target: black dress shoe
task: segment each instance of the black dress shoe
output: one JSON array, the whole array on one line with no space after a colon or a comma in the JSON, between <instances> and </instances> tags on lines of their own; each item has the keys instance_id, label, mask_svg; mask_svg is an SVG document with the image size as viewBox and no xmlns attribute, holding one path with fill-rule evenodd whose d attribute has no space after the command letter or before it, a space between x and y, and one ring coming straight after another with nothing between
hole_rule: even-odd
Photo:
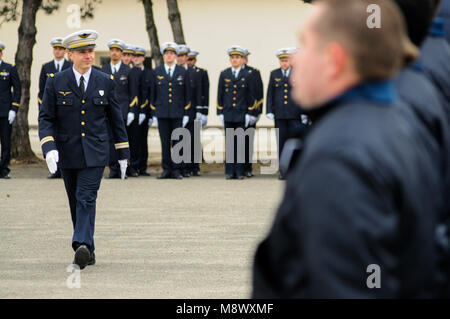
<instances>
[{"instance_id":1,"label":"black dress shoe","mask_svg":"<svg viewBox=\"0 0 450 319\"><path fill-rule=\"evenodd\" d=\"M185 177L190 177L191 176L190 172L185 171L185 172L182 173L182 176Z\"/></svg>"},{"instance_id":2,"label":"black dress shoe","mask_svg":"<svg viewBox=\"0 0 450 319\"><path fill-rule=\"evenodd\" d=\"M228 174L226 176L227 181L228 180L235 179L234 175Z\"/></svg>"},{"instance_id":3,"label":"black dress shoe","mask_svg":"<svg viewBox=\"0 0 450 319\"><path fill-rule=\"evenodd\" d=\"M11 178L9 174L2 174L1 173L0 178L5 179L10 179Z\"/></svg>"},{"instance_id":4,"label":"black dress shoe","mask_svg":"<svg viewBox=\"0 0 450 319\"><path fill-rule=\"evenodd\" d=\"M250 178L254 176L254 174L252 172L248 171L249 172L245 172L244 175L246 177Z\"/></svg>"},{"instance_id":5,"label":"black dress shoe","mask_svg":"<svg viewBox=\"0 0 450 319\"><path fill-rule=\"evenodd\" d=\"M150 174L146 171L141 171L139 174L139 176L150 176Z\"/></svg>"},{"instance_id":6,"label":"black dress shoe","mask_svg":"<svg viewBox=\"0 0 450 319\"><path fill-rule=\"evenodd\" d=\"M285 180L285 176L281 174L280 173L278 179L281 180Z\"/></svg>"},{"instance_id":7,"label":"black dress shoe","mask_svg":"<svg viewBox=\"0 0 450 319\"><path fill-rule=\"evenodd\" d=\"M119 173L110 173L107 178L110 179L120 179L121 177Z\"/></svg>"},{"instance_id":8,"label":"black dress shoe","mask_svg":"<svg viewBox=\"0 0 450 319\"><path fill-rule=\"evenodd\" d=\"M139 175L135 169L133 168L128 168L126 174L127 176L132 177L138 177Z\"/></svg>"},{"instance_id":9,"label":"black dress shoe","mask_svg":"<svg viewBox=\"0 0 450 319\"><path fill-rule=\"evenodd\" d=\"M180 174L181 173L176 171L172 173L172 178L174 179L176 179L180 180L178 179L183 179L183 176Z\"/></svg>"},{"instance_id":10,"label":"black dress shoe","mask_svg":"<svg viewBox=\"0 0 450 319\"><path fill-rule=\"evenodd\" d=\"M194 171L192 174L192 176L201 176L202 174L198 171Z\"/></svg>"},{"instance_id":11,"label":"black dress shoe","mask_svg":"<svg viewBox=\"0 0 450 319\"><path fill-rule=\"evenodd\" d=\"M242 175L238 175L237 174L236 179L241 180L245 179L244 178L244 176Z\"/></svg>"},{"instance_id":12,"label":"black dress shoe","mask_svg":"<svg viewBox=\"0 0 450 319\"><path fill-rule=\"evenodd\" d=\"M73 263L79 266L80 269L84 269L88 263L91 257L90 255L91 255L89 250L86 245L80 245L76 250L75 254L74 261Z\"/></svg>"},{"instance_id":13,"label":"black dress shoe","mask_svg":"<svg viewBox=\"0 0 450 319\"><path fill-rule=\"evenodd\" d=\"M95 265L96 261L95 257L95 253L93 251L90 256L90 258L87 264L88 266L93 265Z\"/></svg>"},{"instance_id":14,"label":"black dress shoe","mask_svg":"<svg viewBox=\"0 0 450 319\"><path fill-rule=\"evenodd\" d=\"M164 171L156 178L159 179L167 179L171 177L171 175L169 171Z\"/></svg>"}]
</instances>

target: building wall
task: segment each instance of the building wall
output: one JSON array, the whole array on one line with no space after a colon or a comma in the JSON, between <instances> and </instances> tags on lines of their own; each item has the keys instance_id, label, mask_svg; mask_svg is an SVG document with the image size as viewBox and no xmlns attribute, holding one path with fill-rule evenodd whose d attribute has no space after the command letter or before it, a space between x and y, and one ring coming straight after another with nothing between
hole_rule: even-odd
<instances>
[{"instance_id":1,"label":"building wall","mask_svg":"<svg viewBox=\"0 0 450 319\"><path fill-rule=\"evenodd\" d=\"M238 44L250 50L249 64L260 69L266 91L267 84L271 70L278 67L278 62L274 54L280 47L297 46L297 35L309 6L304 4L302 0L227 0L178 0L187 45L200 52L197 65L208 70L211 85L210 94L210 109L209 124L218 125L220 121L216 114L217 83L220 72L229 66L226 50L230 45ZM99 33L97 55L108 53L107 42L112 38L119 38L127 43L144 46L148 51L150 47L145 25L145 16L142 3L138 0L104 0L96 8L94 19L82 23L81 29L94 29ZM66 22L70 15L67 11L69 4L82 4L82 0L65 0L57 12L49 16L41 11L37 17L37 33L32 70L31 99L30 104L29 123L36 126L38 113L37 98L39 74L42 64L52 59L52 50L49 44L50 39L57 36L63 37L77 30L69 28ZM160 43L173 40L165 0L154 0L154 12ZM18 40L17 30L19 21L5 24L0 28L0 40L6 44L3 61L13 63ZM270 126L273 122L263 116L259 124Z\"/></svg>"}]
</instances>

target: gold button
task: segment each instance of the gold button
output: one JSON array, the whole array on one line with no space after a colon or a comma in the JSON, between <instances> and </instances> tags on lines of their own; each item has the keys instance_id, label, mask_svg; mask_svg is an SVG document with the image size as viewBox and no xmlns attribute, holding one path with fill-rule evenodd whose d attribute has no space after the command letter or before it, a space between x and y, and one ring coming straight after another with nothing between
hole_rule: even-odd
<instances>
[{"instance_id":1,"label":"gold button","mask_svg":"<svg viewBox=\"0 0 450 319\"><path fill-rule=\"evenodd\" d=\"M85 122L81 122L81 125L84 126L85 124Z\"/></svg>"},{"instance_id":2,"label":"gold button","mask_svg":"<svg viewBox=\"0 0 450 319\"><path fill-rule=\"evenodd\" d=\"M169 97L172 97L172 94L169 94Z\"/></svg>"},{"instance_id":3,"label":"gold button","mask_svg":"<svg viewBox=\"0 0 450 319\"><path fill-rule=\"evenodd\" d=\"M61 103L65 105L67 103L64 101Z\"/></svg>"},{"instance_id":4,"label":"gold button","mask_svg":"<svg viewBox=\"0 0 450 319\"><path fill-rule=\"evenodd\" d=\"M233 94L237 94L237 91L233 91Z\"/></svg>"},{"instance_id":5,"label":"gold button","mask_svg":"<svg viewBox=\"0 0 450 319\"><path fill-rule=\"evenodd\" d=\"M236 105L236 103L233 103L233 107L237 106Z\"/></svg>"},{"instance_id":6,"label":"gold button","mask_svg":"<svg viewBox=\"0 0 450 319\"><path fill-rule=\"evenodd\" d=\"M284 104L288 104L287 100L286 102L285 100Z\"/></svg>"},{"instance_id":7,"label":"gold button","mask_svg":"<svg viewBox=\"0 0 450 319\"><path fill-rule=\"evenodd\" d=\"M81 137L85 137L85 133L80 134L83 136Z\"/></svg>"},{"instance_id":8,"label":"gold button","mask_svg":"<svg viewBox=\"0 0 450 319\"><path fill-rule=\"evenodd\" d=\"M286 93L288 93L288 90L286 89L283 91Z\"/></svg>"},{"instance_id":9,"label":"gold button","mask_svg":"<svg viewBox=\"0 0 450 319\"><path fill-rule=\"evenodd\" d=\"M173 100L169 99L169 103L172 103L172 101Z\"/></svg>"},{"instance_id":10,"label":"gold button","mask_svg":"<svg viewBox=\"0 0 450 319\"><path fill-rule=\"evenodd\" d=\"M233 100L236 100L236 97L233 97Z\"/></svg>"},{"instance_id":11,"label":"gold button","mask_svg":"<svg viewBox=\"0 0 450 319\"><path fill-rule=\"evenodd\" d=\"M101 101L100 104L103 104L103 101Z\"/></svg>"},{"instance_id":12,"label":"gold button","mask_svg":"<svg viewBox=\"0 0 450 319\"><path fill-rule=\"evenodd\" d=\"M288 87L288 84L286 83L283 85L286 87Z\"/></svg>"},{"instance_id":13,"label":"gold button","mask_svg":"<svg viewBox=\"0 0 450 319\"><path fill-rule=\"evenodd\" d=\"M86 103L85 102L85 100L82 100L82 104Z\"/></svg>"},{"instance_id":14,"label":"gold button","mask_svg":"<svg viewBox=\"0 0 450 319\"><path fill-rule=\"evenodd\" d=\"M286 95L283 97L286 99L289 97Z\"/></svg>"},{"instance_id":15,"label":"gold button","mask_svg":"<svg viewBox=\"0 0 450 319\"><path fill-rule=\"evenodd\" d=\"M172 86L172 82L169 82L169 86Z\"/></svg>"},{"instance_id":16,"label":"gold button","mask_svg":"<svg viewBox=\"0 0 450 319\"><path fill-rule=\"evenodd\" d=\"M237 85L232 86L235 88L237 88Z\"/></svg>"},{"instance_id":17,"label":"gold button","mask_svg":"<svg viewBox=\"0 0 450 319\"><path fill-rule=\"evenodd\" d=\"M172 90L172 88L169 88L169 92L173 91Z\"/></svg>"},{"instance_id":18,"label":"gold button","mask_svg":"<svg viewBox=\"0 0 450 319\"><path fill-rule=\"evenodd\" d=\"M81 114L85 114L85 111L83 110L82 109Z\"/></svg>"}]
</instances>

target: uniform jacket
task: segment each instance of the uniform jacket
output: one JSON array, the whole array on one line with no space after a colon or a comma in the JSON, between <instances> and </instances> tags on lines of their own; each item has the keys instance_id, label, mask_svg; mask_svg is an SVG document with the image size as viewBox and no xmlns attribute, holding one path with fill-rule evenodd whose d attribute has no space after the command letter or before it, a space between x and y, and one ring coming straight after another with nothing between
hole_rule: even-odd
<instances>
[{"instance_id":1,"label":"uniform jacket","mask_svg":"<svg viewBox=\"0 0 450 319\"><path fill-rule=\"evenodd\" d=\"M240 71L237 78L234 77L232 71L231 67L221 72L218 85L217 111L217 115L224 114L224 120L228 122L245 122L245 115L256 111L259 105L259 102L256 97L257 95L257 87L255 82L248 70L242 69Z\"/></svg>"},{"instance_id":2,"label":"uniform jacket","mask_svg":"<svg viewBox=\"0 0 450 319\"><path fill-rule=\"evenodd\" d=\"M176 65L175 69L172 72L172 78L167 74L163 65L153 70L153 88L150 102L150 106L157 118L173 118L171 119L181 118L185 115L188 115L192 106L191 101L191 93L189 73L183 67Z\"/></svg>"},{"instance_id":3,"label":"uniform jacket","mask_svg":"<svg viewBox=\"0 0 450 319\"><path fill-rule=\"evenodd\" d=\"M70 68L56 74L53 78L49 78L45 90L39 116L39 135L44 155L53 150L59 150L59 160L58 167L66 169L79 169L89 167L99 167L108 165L109 149L109 140L107 126L107 119L111 126L119 159L128 159L130 155L127 135L120 107L116 100L114 80L110 76L92 67L90 77L85 95L81 97L81 92L77 84L73 70Z\"/></svg>"},{"instance_id":4,"label":"uniform jacket","mask_svg":"<svg viewBox=\"0 0 450 319\"><path fill-rule=\"evenodd\" d=\"M0 117L7 117L10 110L18 111L18 107L20 106L21 92L21 83L15 66L2 61L0 65Z\"/></svg>"},{"instance_id":5,"label":"uniform jacket","mask_svg":"<svg viewBox=\"0 0 450 319\"><path fill-rule=\"evenodd\" d=\"M301 108L292 100L291 93L291 86L289 82L290 77L292 73L291 71L288 78L284 77L281 68L272 71L270 77L267 93L266 113L271 113L275 115L275 119L296 119L300 120L302 112Z\"/></svg>"},{"instance_id":6,"label":"uniform jacket","mask_svg":"<svg viewBox=\"0 0 450 319\"><path fill-rule=\"evenodd\" d=\"M42 100L44 93L45 86L46 82L49 77L53 77L57 72L54 60L50 61L50 62L43 64L41 70L39 80L38 104L39 106L42 104ZM65 59L64 60L62 70L59 71L62 71L72 66L72 63Z\"/></svg>"}]
</instances>

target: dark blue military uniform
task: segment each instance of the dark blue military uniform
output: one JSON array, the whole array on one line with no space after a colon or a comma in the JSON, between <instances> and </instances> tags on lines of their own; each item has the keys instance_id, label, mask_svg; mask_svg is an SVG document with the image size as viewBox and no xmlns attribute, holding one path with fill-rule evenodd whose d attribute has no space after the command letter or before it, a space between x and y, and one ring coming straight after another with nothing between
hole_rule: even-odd
<instances>
[{"instance_id":1,"label":"dark blue military uniform","mask_svg":"<svg viewBox=\"0 0 450 319\"><path fill-rule=\"evenodd\" d=\"M181 163L176 163L172 160L171 153L172 146L179 141L171 141L171 133L176 129L182 127L182 118L190 113L191 103L191 94L189 72L182 67L177 65L172 66L171 76L170 78L163 65L156 68L153 72L153 90L151 90L151 95L150 106L158 120L158 128L161 140L162 154L162 167L165 173L174 176L180 175L182 166Z\"/></svg>"},{"instance_id":2,"label":"dark blue military uniform","mask_svg":"<svg viewBox=\"0 0 450 319\"><path fill-rule=\"evenodd\" d=\"M59 150L59 160L58 165L61 170L69 200L74 230L72 245L75 251L80 244L86 244L92 253L95 249L93 235L94 231L96 198L104 168L108 164L109 154L109 145L108 122L111 127L115 146L118 152L119 159L130 159L128 140L120 107L115 97L115 85L112 77L92 67L88 84L83 96L79 88L72 68L58 73L47 81L39 116L39 135L44 156L51 150Z\"/></svg>"},{"instance_id":3,"label":"dark blue military uniform","mask_svg":"<svg viewBox=\"0 0 450 319\"><path fill-rule=\"evenodd\" d=\"M281 158L281 154L286 141L293 136L299 134L299 131L305 132L307 128L307 124L303 124L301 119L302 111L300 107L291 99L291 86L289 80L290 76L284 76L281 68L271 71L267 92L267 96L266 113L270 113L274 114L275 122L275 126L278 130L278 145L279 159Z\"/></svg>"},{"instance_id":4,"label":"dark blue military uniform","mask_svg":"<svg viewBox=\"0 0 450 319\"><path fill-rule=\"evenodd\" d=\"M108 74L112 74L114 77L114 82L116 85L115 95L116 93L116 99L121 107L122 117L125 124L127 123L127 115L130 111L135 114L135 120L128 126L126 128L130 146L130 155L131 157L129 170L136 170L138 159L138 140L137 129L138 129L137 120L139 109L138 105L139 101L138 95L139 95L138 89L139 84L138 71L132 71L132 68L122 62L119 68L113 75L110 62L102 66L102 71ZM114 147L113 142L110 145L110 159L109 163L110 171L110 177L120 178L120 169L117 161L118 161L117 153Z\"/></svg>"},{"instance_id":5,"label":"dark blue military uniform","mask_svg":"<svg viewBox=\"0 0 450 319\"><path fill-rule=\"evenodd\" d=\"M150 119L154 116L153 112L150 107L149 101L153 87L153 77L151 69L144 68L144 69L141 73L139 90L140 112L146 115L144 122L139 126L139 161L138 168L139 174L144 174L147 172L148 162L148 132L150 128L148 124Z\"/></svg>"},{"instance_id":6,"label":"dark blue military uniform","mask_svg":"<svg viewBox=\"0 0 450 319\"><path fill-rule=\"evenodd\" d=\"M257 101L257 107L248 114L257 117L259 117L262 112L263 99L264 95L262 78L259 70L255 68L248 65L243 65L243 69L249 73L250 77L254 83L255 90L254 94ZM254 130L249 131L250 134L246 138L246 145L245 147L246 151L244 169L244 175L248 177L253 177L252 168L252 163L254 143L254 137L256 130L256 122L248 126Z\"/></svg>"},{"instance_id":7,"label":"dark blue military uniform","mask_svg":"<svg viewBox=\"0 0 450 319\"><path fill-rule=\"evenodd\" d=\"M201 99L200 106L204 107L202 109L198 108L197 111L207 116L209 113L209 95L210 83L208 73L206 69L199 68L198 66L193 67L197 70L198 69L201 75Z\"/></svg>"},{"instance_id":8,"label":"dark blue military uniform","mask_svg":"<svg viewBox=\"0 0 450 319\"><path fill-rule=\"evenodd\" d=\"M10 170L8 167L11 156L11 133L12 125L9 124L8 119L8 115L10 110L17 112L20 105L21 93L21 83L15 66L12 65L0 60L0 136L1 150L0 173L0 178L8 176Z\"/></svg>"},{"instance_id":9,"label":"dark blue military uniform","mask_svg":"<svg viewBox=\"0 0 450 319\"><path fill-rule=\"evenodd\" d=\"M237 78L233 75L231 67L221 72L219 79L217 104L217 115L224 115L225 134L228 146L232 143L231 137L227 139L227 129L236 129L240 128L245 129L245 115L254 112L259 106L255 93L257 89L255 83L249 73L241 68ZM237 148L238 144L236 136L234 139L234 158L231 162L231 156L229 156L230 161L226 161L225 170L226 175L233 177L240 177L244 175L245 152L244 147L244 154L238 154ZM245 141L239 141L243 142L245 148Z\"/></svg>"},{"instance_id":10,"label":"dark blue military uniform","mask_svg":"<svg viewBox=\"0 0 450 319\"><path fill-rule=\"evenodd\" d=\"M39 108L42 103L42 101L44 93L45 85L48 78L52 77L57 73L66 69L72 66L72 63L67 60L64 59L63 65L61 70L58 71L55 66L55 61L53 60L47 63L43 64L41 70L39 78L39 83L38 102Z\"/></svg>"}]
</instances>

